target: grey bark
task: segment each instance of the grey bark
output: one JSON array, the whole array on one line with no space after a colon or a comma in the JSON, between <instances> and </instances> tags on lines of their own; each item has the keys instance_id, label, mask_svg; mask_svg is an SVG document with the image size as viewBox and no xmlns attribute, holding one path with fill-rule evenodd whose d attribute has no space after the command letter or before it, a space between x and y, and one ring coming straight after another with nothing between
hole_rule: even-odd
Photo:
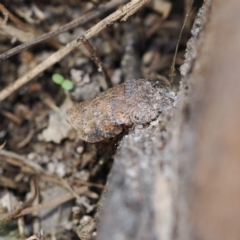
<instances>
[{"instance_id":1,"label":"grey bark","mask_svg":"<svg viewBox=\"0 0 240 240\"><path fill-rule=\"evenodd\" d=\"M192 30L192 37L188 44L185 63L181 69L183 77L176 105L170 115L166 115L157 122L142 130L136 129L124 137L119 147L109 181L108 191L101 213L97 239L102 240L110 239L115 240L153 240L157 239L170 240L175 239L179 240L202 239L210 240L233 239L240 240L240 113L239 109L240 99L240 68L239 64L240 54L240 33L239 29L240 21L240 2L236 0L223 1L217 0L206 0L198 15Z\"/></svg>"}]
</instances>

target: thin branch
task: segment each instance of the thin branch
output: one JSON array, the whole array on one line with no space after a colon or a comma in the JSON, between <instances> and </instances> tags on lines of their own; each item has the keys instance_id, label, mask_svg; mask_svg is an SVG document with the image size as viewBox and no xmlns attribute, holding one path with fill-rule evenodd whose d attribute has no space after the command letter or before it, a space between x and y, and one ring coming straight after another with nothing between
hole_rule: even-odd
<instances>
[{"instance_id":1,"label":"thin branch","mask_svg":"<svg viewBox=\"0 0 240 240\"><path fill-rule=\"evenodd\" d=\"M9 96L14 92L24 85L29 82L35 77L42 72L57 62L73 50L81 45L82 43L80 40L81 36L75 40L71 41L66 47L62 48L53 54L47 59L38 65L23 76L18 79L13 83L8 86L0 92L0 102ZM128 3L95 25L83 34L87 40L96 35L100 32L105 28L120 19L126 20L130 13L134 13L141 7L150 0L133 0Z\"/></svg>"},{"instance_id":2,"label":"thin branch","mask_svg":"<svg viewBox=\"0 0 240 240\"><path fill-rule=\"evenodd\" d=\"M30 206L36 195L38 190L38 186L36 185L37 188L35 189L37 190L32 198L25 203L18 209L13 212L4 214L1 214L1 218L0 221L5 221L5 219L11 217L11 219L17 217L23 216L24 215L29 214L35 211L39 211L43 209L44 208L49 208L57 206L73 199L74 199L74 195L71 193L66 193L65 195L61 196L58 197L52 200L45 203L40 204L35 206ZM75 190L76 195L77 194L80 195L87 192L88 191L87 187L81 187Z\"/></svg>"},{"instance_id":3,"label":"thin branch","mask_svg":"<svg viewBox=\"0 0 240 240\"><path fill-rule=\"evenodd\" d=\"M110 87L111 89L112 85L111 80L106 69L101 60L98 56L96 52L92 46L91 45L89 41L84 36L80 38L80 39L82 43L88 51L90 54L91 58L95 63L97 65L98 69L99 72L103 72L103 73L105 80L106 83L109 89Z\"/></svg>"},{"instance_id":4,"label":"thin branch","mask_svg":"<svg viewBox=\"0 0 240 240\"><path fill-rule=\"evenodd\" d=\"M4 53L0 54L0 62L10 57L39 43L47 40L52 37L53 37L61 33L69 30L77 26L82 25L98 17L104 13L115 8L119 5L127 1L128 0L115 0L106 4L98 6L98 8L91 11L68 23L60 27L56 30L51 31L47 33L33 39L27 42L13 48Z\"/></svg>"},{"instance_id":5,"label":"thin branch","mask_svg":"<svg viewBox=\"0 0 240 240\"><path fill-rule=\"evenodd\" d=\"M10 221L22 212L23 210L31 205L36 197L39 191L38 184L37 185L37 180L35 177L33 180L34 187L34 191L33 195L29 200L24 203L17 209L9 213L1 215L0 220L0 225L2 228L2 224L8 223Z\"/></svg>"},{"instance_id":6,"label":"thin branch","mask_svg":"<svg viewBox=\"0 0 240 240\"><path fill-rule=\"evenodd\" d=\"M39 165L35 162L28 159L16 153L10 151L4 150L1 149L0 154L0 160L3 156L5 160L6 159L7 162L16 166L22 167L26 167L31 173L36 173L34 174L40 173L44 173L44 169Z\"/></svg>"},{"instance_id":7,"label":"thin branch","mask_svg":"<svg viewBox=\"0 0 240 240\"><path fill-rule=\"evenodd\" d=\"M34 211L38 211L44 208L49 208L60 205L75 198L75 196L71 193L65 193L67 194L58 197L52 200L45 203L40 204L36 206L29 207L21 211L21 212L17 217L32 213ZM88 191L87 187L79 187L79 188L75 190L75 193L79 195L81 195L87 192Z\"/></svg>"},{"instance_id":8,"label":"thin branch","mask_svg":"<svg viewBox=\"0 0 240 240\"><path fill-rule=\"evenodd\" d=\"M7 15L9 19L21 28L26 31L32 31L33 29L32 27L26 24L16 17L7 9L0 3L0 10L6 17Z\"/></svg>"},{"instance_id":9,"label":"thin branch","mask_svg":"<svg viewBox=\"0 0 240 240\"><path fill-rule=\"evenodd\" d=\"M4 143L0 145L0 151L3 149L6 143L6 140Z\"/></svg>"},{"instance_id":10,"label":"thin branch","mask_svg":"<svg viewBox=\"0 0 240 240\"><path fill-rule=\"evenodd\" d=\"M4 150L1 149L5 146L5 141L0 147L0 161L4 161L14 166L18 166L20 168L23 173L32 174L36 176L41 180L49 182L65 187L62 183L61 179L59 177L45 173L44 172L40 165L36 164L36 162L31 162L33 161L28 160L22 156L15 153ZM104 185L95 183L88 182L78 179L69 179L70 183L73 184L79 185L79 184L91 187L94 187L102 189Z\"/></svg>"},{"instance_id":11,"label":"thin branch","mask_svg":"<svg viewBox=\"0 0 240 240\"><path fill-rule=\"evenodd\" d=\"M170 84L173 84L175 72L175 66L177 54L181 38L183 31L187 23L187 21L189 17L192 13L192 10L191 12L186 14L184 20L179 36L176 47L173 60L171 67L170 72L169 78Z\"/></svg>"},{"instance_id":12,"label":"thin branch","mask_svg":"<svg viewBox=\"0 0 240 240\"><path fill-rule=\"evenodd\" d=\"M65 179L61 178L61 181L62 183L65 187L78 201L80 203L87 209L87 212L90 212L92 210L92 206L88 203L83 200L79 195L79 194L75 192L75 191L69 184Z\"/></svg>"},{"instance_id":13,"label":"thin branch","mask_svg":"<svg viewBox=\"0 0 240 240\"><path fill-rule=\"evenodd\" d=\"M171 66L169 78L170 78L170 84L173 84L175 72L175 66L177 54L180 42L181 37L185 26L189 15L187 14L186 14L183 25L182 26L179 36L175 50L173 61Z\"/></svg>"}]
</instances>

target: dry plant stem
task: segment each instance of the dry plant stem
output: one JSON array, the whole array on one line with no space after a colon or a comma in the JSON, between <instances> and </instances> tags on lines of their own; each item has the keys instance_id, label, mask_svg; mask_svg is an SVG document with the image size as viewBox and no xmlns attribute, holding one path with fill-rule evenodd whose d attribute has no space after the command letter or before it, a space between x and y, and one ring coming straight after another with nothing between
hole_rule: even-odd
<instances>
[{"instance_id":1,"label":"dry plant stem","mask_svg":"<svg viewBox=\"0 0 240 240\"><path fill-rule=\"evenodd\" d=\"M18 217L21 216L32 213L34 211L38 211L44 208L49 208L60 205L75 198L75 197L72 193L68 193L64 195L47 202L47 203L40 204L37 206L25 208L18 216ZM80 195L85 193L86 191L87 193L87 188L85 187L81 187L75 190L76 195L77 194Z\"/></svg>"},{"instance_id":2,"label":"dry plant stem","mask_svg":"<svg viewBox=\"0 0 240 240\"><path fill-rule=\"evenodd\" d=\"M111 80L108 74L106 69L103 64L101 60L97 55L96 51L94 49L91 45L89 41L84 37L86 36L82 36L80 39L82 43L88 51L89 52L92 59L95 63L97 65L98 69L100 72L102 71L105 78L106 83L108 87L109 88L113 87L112 86Z\"/></svg>"},{"instance_id":3,"label":"dry plant stem","mask_svg":"<svg viewBox=\"0 0 240 240\"><path fill-rule=\"evenodd\" d=\"M8 163L16 166L23 167L28 171L31 173L35 172L36 173L43 173L44 171L44 169L39 165L37 163L26 158L25 157L13 152L5 150L1 150L0 153L0 159L3 161L9 162Z\"/></svg>"},{"instance_id":4,"label":"dry plant stem","mask_svg":"<svg viewBox=\"0 0 240 240\"><path fill-rule=\"evenodd\" d=\"M17 144L17 148L22 148L28 144L31 140L33 137L35 133L35 130L33 129L31 129L27 135L22 141Z\"/></svg>"},{"instance_id":5,"label":"dry plant stem","mask_svg":"<svg viewBox=\"0 0 240 240\"><path fill-rule=\"evenodd\" d=\"M36 162L32 161L29 160L24 157L13 152L8 151L4 150L1 150L0 153L0 160L1 158L3 159L7 158L7 161L12 164L15 165L22 167L27 167L30 172L39 173L44 173L44 169L39 165Z\"/></svg>"},{"instance_id":6,"label":"dry plant stem","mask_svg":"<svg viewBox=\"0 0 240 240\"><path fill-rule=\"evenodd\" d=\"M186 25L189 15L190 14L186 14L179 36L176 47L173 60L171 67L169 78L170 78L170 84L173 84L175 72L175 66L177 55L178 50L180 42L180 41L184 28Z\"/></svg>"},{"instance_id":7,"label":"dry plant stem","mask_svg":"<svg viewBox=\"0 0 240 240\"><path fill-rule=\"evenodd\" d=\"M5 146L5 141L0 147L0 161L4 161L12 165L20 167L22 172L25 173L32 174L36 176L40 179L44 181L50 182L61 186L66 187L65 186L59 178L60 177L45 174L42 168L36 163L28 160L22 156L15 153L4 150L1 149ZM103 186L102 184L92 183L77 179L72 179L68 180L71 184L79 184L91 187L101 188L102 190Z\"/></svg>"},{"instance_id":8,"label":"dry plant stem","mask_svg":"<svg viewBox=\"0 0 240 240\"><path fill-rule=\"evenodd\" d=\"M6 140L4 143L0 145L0 151L3 149L6 143Z\"/></svg>"},{"instance_id":9,"label":"dry plant stem","mask_svg":"<svg viewBox=\"0 0 240 240\"><path fill-rule=\"evenodd\" d=\"M0 109L0 114L7 118L14 123L18 125L20 125L22 122L22 120L18 117L12 113L4 110Z\"/></svg>"},{"instance_id":10,"label":"dry plant stem","mask_svg":"<svg viewBox=\"0 0 240 240\"><path fill-rule=\"evenodd\" d=\"M1 3L0 6L0 11L6 16L13 22L21 28L26 31L31 31L33 30L32 27L31 27L23 22L12 14L9 10L7 10Z\"/></svg>"},{"instance_id":11,"label":"dry plant stem","mask_svg":"<svg viewBox=\"0 0 240 240\"><path fill-rule=\"evenodd\" d=\"M27 186L23 185L25 184L18 183L12 178L7 177L3 176L0 175L0 186L6 188L16 189L21 192L24 191L28 190L27 189Z\"/></svg>"},{"instance_id":12,"label":"dry plant stem","mask_svg":"<svg viewBox=\"0 0 240 240\"><path fill-rule=\"evenodd\" d=\"M80 37L77 39L72 41L65 47L60 49L60 50L53 54L47 59L38 65L30 71L23 76L18 79L12 84L8 86L0 92L0 102L9 96L14 92L24 85L29 82L35 77L42 72L57 62L77 47L81 45ZM96 35L105 28L120 19L125 20L132 14L136 12L136 11L150 0L133 0L128 3L101 21L84 33L84 37L85 36L87 40Z\"/></svg>"},{"instance_id":13,"label":"dry plant stem","mask_svg":"<svg viewBox=\"0 0 240 240\"><path fill-rule=\"evenodd\" d=\"M18 215L26 208L30 206L38 194L39 191L37 183L37 179L35 179L33 180L34 186L34 193L33 195L29 200L22 204L22 206L21 206L17 209L9 213L1 215L0 220L0 224L3 223L3 224L8 222L10 221Z\"/></svg>"},{"instance_id":14,"label":"dry plant stem","mask_svg":"<svg viewBox=\"0 0 240 240\"><path fill-rule=\"evenodd\" d=\"M4 53L0 54L0 62L8 58L41 42L48 40L48 39L61 33L71 29L77 26L84 24L93 19L112 9L125 2L127 1L125 0L115 0L106 4L98 6L98 8L91 11L68 23L53 31L51 31L36 38L11 49L8 51Z\"/></svg>"},{"instance_id":15,"label":"dry plant stem","mask_svg":"<svg viewBox=\"0 0 240 240\"><path fill-rule=\"evenodd\" d=\"M86 209L90 210L91 208L91 207L88 203L83 201L80 197L78 193L76 193L65 179L61 179L62 182L66 189L68 189L68 191L82 204L85 208L86 206Z\"/></svg>"},{"instance_id":16,"label":"dry plant stem","mask_svg":"<svg viewBox=\"0 0 240 240\"><path fill-rule=\"evenodd\" d=\"M44 208L50 208L56 206L57 206L73 199L74 197L75 196L71 193L68 193L64 195L54 199L46 203L40 204L36 206L30 207L28 207L32 202L34 199L32 198L21 206L22 207L18 209L11 213L6 214L2 214L1 217L0 221L5 221L6 218L10 220L9 217L13 218L22 216L28 214L32 213L34 211L39 211ZM77 189L76 188L75 192L80 195L86 192L87 190L87 188L85 187L81 187ZM34 196L37 195L38 192L36 192Z\"/></svg>"},{"instance_id":17,"label":"dry plant stem","mask_svg":"<svg viewBox=\"0 0 240 240\"><path fill-rule=\"evenodd\" d=\"M8 17L9 17L7 13L4 11L2 11L3 17L4 15L3 21L1 18L0 20L1 24L0 22L0 26L5 25L6 25L8 21Z\"/></svg>"}]
</instances>

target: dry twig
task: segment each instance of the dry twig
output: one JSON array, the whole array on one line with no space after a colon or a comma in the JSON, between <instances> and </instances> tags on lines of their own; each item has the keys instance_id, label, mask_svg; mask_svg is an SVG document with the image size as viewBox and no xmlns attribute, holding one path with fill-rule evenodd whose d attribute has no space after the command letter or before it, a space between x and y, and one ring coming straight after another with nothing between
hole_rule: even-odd
<instances>
[{"instance_id":1,"label":"dry twig","mask_svg":"<svg viewBox=\"0 0 240 240\"><path fill-rule=\"evenodd\" d=\"M50 182L58 185L61 186L65 187L60 178L56 176L45 174L41 166L36 163L29 160L22 156L15 153L0 149L0 160L8 163L12 165L20 167L22 172L32 174L36 176L40 179L44 181ZM78 179L68 179L68 182L70 182L70 184L85 185L85 186L94 187L102 189L104 185L95 183L88 182ZM0 148L4 147L5 143L0 146Z\"/></svg>"},{"instance_id":2,"label":"dry twig","mask_svg":"<svg viewBox=\"0 0 240 240\"><path fill-rule=\"evenodd\" d=\"M49 208L57 206L62 204L75 198L75 196L71 193L65 193L67 194L58 197L52 200L42 204L40 204L36 206L26 208L22 211L21 212L17 217L19 217L28 214L32 213L34 211L39 211L44 208ZM76 194L80 195L85 193L89 190L88 189L87 187L79 187L79 188L75 190L75 194Z\"/></svg>"},{"instance_id":3,"label":"dry twig","mask_svg":"<svg viewBox=\"0 0 240 240\"><path fill-rule=\"evenodd\" d=\"M82 43L88 51L90 54L91 58L95 63L97 65L98 69L99 72L103 72L103 74L105 78L106 83L108 87L109 88L113 87L112 86L111 80L108 74L106 69L103 64L101 60L97 55L96 51L94 49L91 45L89 41L84 37L86 36L82 36L80 39Z\"/></svg>"},{"instance_id":4,"label":"dry twig","mask_svg":"<svg viewBox=\"0 0 240 240\"><path fill-rule=\"evenodd\" d=\"M17 209L11 212L6 214L2 214L0 218L0 226L1 228L3 223L3 225L7 223L20 214L21 214L22 211L26 208L30 206L36 197L38 193L39 189L38 190L37 179L32 180L34 181L34 193L33 195L29 200L22 204L22 206L21 206Z\"/></svg>"},{"instance_id":5,"label":"dry twig","mask_svg":"<svg viewBox=\"0 0 240 240\"><path fill-rule=\"evenodd\" d=\"M82 44L79 37L69 43L66 47L62 48L58 51L53 54L47 59L38 65L30 71L23 76L18 79L12 84L8 86L0 92L0 102L9 96L14 92L24 85L30 81L39 74L57 62L72 51L74 49ZM124 21L131 15L137 11L141 7L150 0L133 0L128 3L121 8L117 10L85 32L84 35L87 40L94 36L100 32L105 28L120 19Z\"/></svg>"},{"instance_id":6,"label":"dry twig","mask_svg":"<svg viewBox=\"0 0 240 240\"><path fill-rule=\"evenodd\" d=\"M173 84L175 72L175 66L177 55L178 50L180 42L180 41L184 28L186 25L189 15L190 14L186 14L182 27L180 31L179 37L177 43L175 51L174 56L171 67L169 78L170 79L170 83Z\"/></svg>"},{"instance_id":7,"label":"dry twig","mask_svg":"<svg viewBox=\"0 0 240 240\"><path fill-rule=\"evenodd\" d=\"M0 145L0 151L3 149L6 143L5 141L4 143Z\"/></svg>"},{"instance_id":8,"label":"dry twig","mask_svg":"<svg viewBox=\"0 0 240 240\"><path fill-rule=\"evenodd\" d=\"M1 150L0 153L0 159L7 161L12 164L20 167L25 169L28 173L28 171L32 173L32 172L36 174L37 173L44 173L44 171L42 167L35 162L31 161L20 155L16 153L5 150Z\"/></svg>"},{"instance_id":9,"label":"dry twig","mask_svg":"<svg viewBox=\"0 0 240 240\"><path fill-rule=\"evenodd\" d=\"M7 9L1 4L0 5L0 11L6 16L13 22L17 25L22 29L25 31L33 31L33 28L23 22L18 18L16 17Z\"/></svg>"},{"instance_id":10,"label":"dry twig","mask_svg":"<svg viewBox=\"0 0 240 240\"><path fill-rule=\"evenodd\" d=\"M75 193L77 192L73 189L72 188L69 184L65 179L61 179L62 182L66 189L68 189L68 190L79 202L80 203L87 209L87 212L90 212L92 209L92 207L90 206L91 205L81 199L78 193Z\"/></svg>"},{"instance_id":11,"label":"dry twig","mask_svg":"<svg viewBox=\"0 0 240 240\"><path fill-rule=\"evenodd\" d=\"M98 17L104 13L116 7L120 4L121 4L127 1L125 0L114 0L106 4L98 6L98 8L84 14L78 18L60 27L56 30L51 31L33 39L28 42L22 44L9 50L8 51L1 54L0 55L0 61L4 60L37 44L44 41L48 40L48 39L68 30L69 30L77 26L82 25L93 19Z\"/></svg>"}]
</instances>

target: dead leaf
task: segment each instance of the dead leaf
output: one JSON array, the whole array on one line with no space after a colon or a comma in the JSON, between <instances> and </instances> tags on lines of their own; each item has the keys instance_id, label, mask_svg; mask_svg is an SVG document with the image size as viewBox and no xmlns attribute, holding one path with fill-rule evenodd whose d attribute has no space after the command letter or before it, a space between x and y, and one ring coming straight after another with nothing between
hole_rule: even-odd
<instances>
[{"instance_id":1,"label":"dead leaf","mask_svg":"<svg viewBox=\"0 0 240 240\"><path fill-rule=\"evenodd\" d=\"M56 143L60 143L62 139L63 139L67 137L70 130L71 130L71 126L70 125L66 120L67 119L66 110L73 105L73 104L70 98L67 97L61 107L60 107L58 111L54 112L50 115L49 124L47 128L43 131L41 137L43 141L49 142L51 141Z\"/></svg>"}]
</instances>

